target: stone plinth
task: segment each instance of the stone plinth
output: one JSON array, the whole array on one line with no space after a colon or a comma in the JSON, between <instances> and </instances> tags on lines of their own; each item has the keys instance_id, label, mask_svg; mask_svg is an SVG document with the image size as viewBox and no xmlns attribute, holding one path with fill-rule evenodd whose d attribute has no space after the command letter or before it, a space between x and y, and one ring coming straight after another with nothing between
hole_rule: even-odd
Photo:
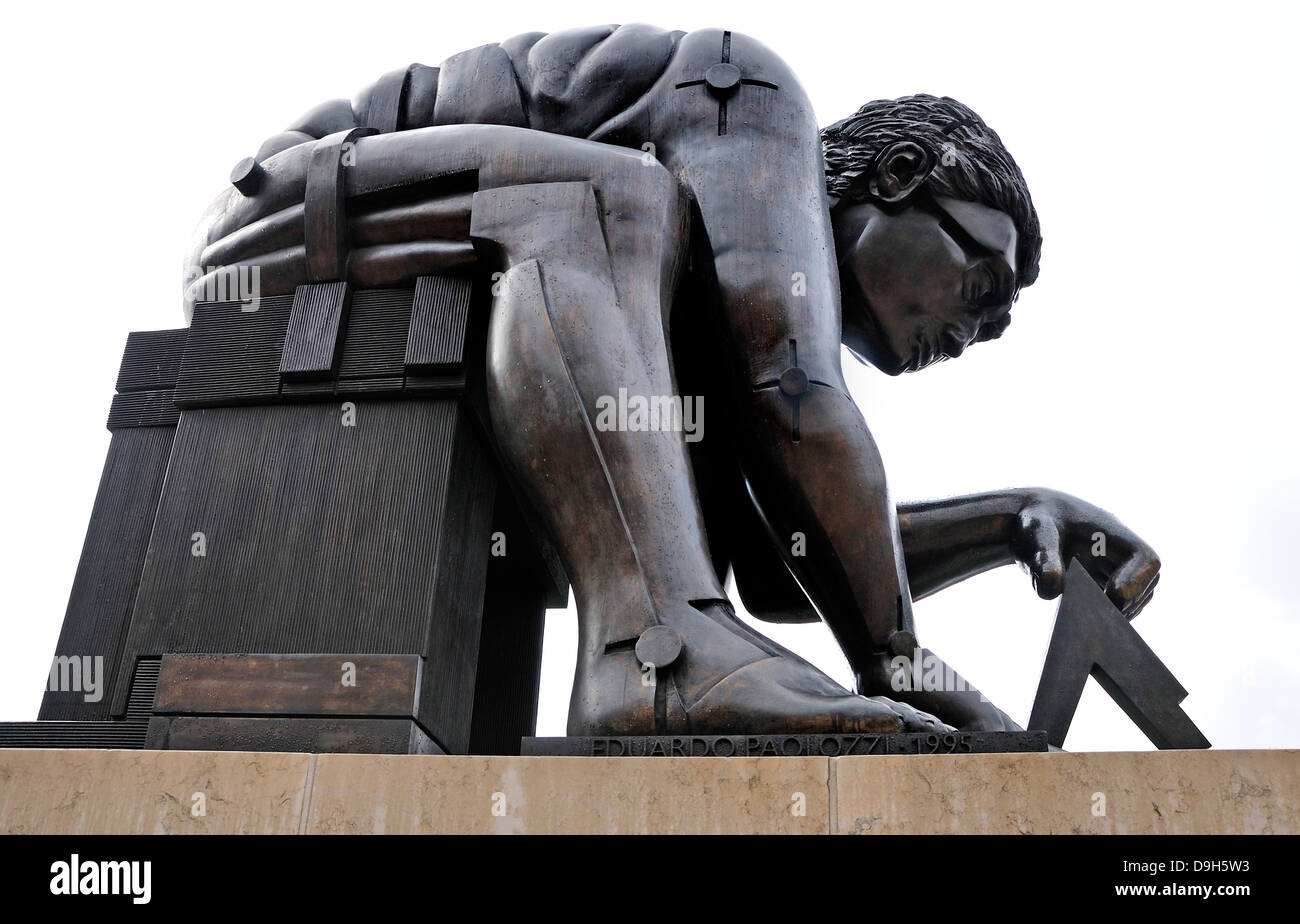
<instances>
[{"instance_id":1,"label":"stone plinth","mask_svg":"<svg viewBox=\"0 0 1300 924\"><path fill-rule=\"evenodd\" d=\"M63 834L156 833L1298 833L1300 826L1300 751L1194 751L845 757L632 758L450 756L0 749L0 832Z\"/></svg>"},{"instance_id":2,"label":"stone plinth","mask_svg":"<svg viewBox=\"0 0 1300 924\"><path fill-rule=\"evenodd\" d=\"M835 831L839 833L907 833L914 834L991 833L1239 834L1300 832L1300 751L1266 750L1237 751L1185 750L1177 751L1020 754L981 754L925 757L845 758L830 761Z\"/></svg>"}]
</instances>

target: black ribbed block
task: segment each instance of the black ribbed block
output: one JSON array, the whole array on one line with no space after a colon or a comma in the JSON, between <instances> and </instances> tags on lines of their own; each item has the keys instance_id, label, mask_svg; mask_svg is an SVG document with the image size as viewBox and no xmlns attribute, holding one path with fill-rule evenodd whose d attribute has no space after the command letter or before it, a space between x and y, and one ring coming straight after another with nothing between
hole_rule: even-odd
<instances>
[{"instance_id":1,"label":"black ribbed block","mask_svg":"<svg viewBox=\"0 0 1300 924\"><path fill-rule=\"evenodd\" d=\"M217 302L196 304L176 385L174 400L181 408L276 400L280 390L280 366L294 296L281 295L261 298L254 312L241 302Z\"/></svg>"},{"instance_id":2,"label":"black ribbed block","mask_svg":"<svg viewBox=\"0 0 1300 924\"><path fill-rule=\"evenodd\" d=\"M422 375L455 372L463 368L467 326L472 294L472 282L468 277L446 276L430 276L417 279L411 311L410 328L406 343L405 364L408 372Z\"/></svg>"},{"instance_id":3,"label":"black ribbed block","mask_svg":"<svg viewBox=\"0 0 1300 924\"><path fill-rule=\"evenodd\" d=\"M199 409L183 413L154 522L123 661L178 652L374 653L412 652L427 659L418 718L447 750L466 751L469 741L496 476L473 416L458 400L355 400L346 409L340 402Z\"/></svg>"},{"instance_id":4,"label":"black ribbed block","mask_svg":"<svg viewBox=\"0 0 1300 924\"><path fill-rule=\"evenodd\" d=\"M175 388L188 332L186 328L168 330L132 332L128 337L116 385L117 393L165 390Z\"/></svg>"},{"instance_id":5,"label":"black ribbed block","mask_svg":"<svg viewBox=\"0 0 1300 924\"><path fill-rule=\"evenodd\" d=\"M40 720L96 721L109 719L117 692L118 676L129 682L134 665L120 663L120 652L128 627L155 513L166 473L179 413L172 400L187 332L183 329L129 334L117 380L118 394L114 396L107 424L112 437L55 652L55 658L77 658L82 664L103 664L103 689L88 696L89 691L73 689L46 690L39 713ZM105 730L110 737L122 731Z\"/></svg>"},{"instance_id":6,"label":"black ribbed block","mask_svg":"<svg viewBox=\"0 0 1300 924\"><path fill-rule=\"evenodd\" d=\"M326 282L298 286L294 296L279 370L281 378L287 381L304 381L332 378L336 374L351 297L350 286L345 282Z\"/></svg>"}]
</instances>

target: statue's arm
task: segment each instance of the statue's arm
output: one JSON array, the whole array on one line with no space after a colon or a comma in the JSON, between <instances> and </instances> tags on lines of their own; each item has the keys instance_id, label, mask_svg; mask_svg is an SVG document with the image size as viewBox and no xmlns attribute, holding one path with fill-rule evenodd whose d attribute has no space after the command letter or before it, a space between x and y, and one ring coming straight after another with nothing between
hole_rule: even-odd
<instances>
[{"instance_id":1,"label":"statue's arm","mask_svg":"<svg viewBox=\"0 0 1300 924\"><path fill-rule=\"evenodd\" d=\"M1038 593L1044 599L1056 598L1063 591L1065 573L1071 558L1078 558L1119 608L1132 618L1146 605L1159 578L1160 561L1153 549L1112 515L1078 498L1046 488L1022 488L898 505L898 521L911 593L916 600L995 567L1020 562L1029 572Z\"/></svg>"},{"instance_id":2,"label":"statue's arm","mask_svg":"<svg viewBox=\"0 0 1300 924\"><path fill-rule=\"evenodd\" d=\"M1005 491L947 499L898 504L898 522L912 598L920 599L975 575L1017 561L1012 545L1016 535L1016 523L1022 503L1021 492Z\"/></svg>"}]
</instances>

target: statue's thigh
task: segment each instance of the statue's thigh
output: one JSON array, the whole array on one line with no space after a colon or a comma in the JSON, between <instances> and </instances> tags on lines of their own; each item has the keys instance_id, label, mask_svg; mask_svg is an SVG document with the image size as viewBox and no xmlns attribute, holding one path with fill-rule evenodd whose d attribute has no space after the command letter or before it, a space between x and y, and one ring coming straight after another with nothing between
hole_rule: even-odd
<instances>
[{"instance_id":1,"label":"statue's thigh","mask_svg":"<svg viewBox=\"0 0 1300 924\"><path fill-rule=\"evenodd\" d=\"M685 193L670 173L656 159L642 152L605 144L523 129L483 126L471 127L485 130L486 151L478 169L478 190L526 184L589 183L597 200L603 236L617 275L643 271L658 272L665 260L676 264L685 248L689 214Z\"/></svg>"}]
</instances>

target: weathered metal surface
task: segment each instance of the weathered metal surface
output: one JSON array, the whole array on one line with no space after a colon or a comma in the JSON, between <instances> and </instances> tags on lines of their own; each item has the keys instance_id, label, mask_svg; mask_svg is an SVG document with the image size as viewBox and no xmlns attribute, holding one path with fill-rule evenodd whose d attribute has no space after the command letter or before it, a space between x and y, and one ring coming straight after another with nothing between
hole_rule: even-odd
<instances>
[{"instance_id":1,"label":"weathered metal surface","mask_svg":"<svg viewBox=\"0 0 1300 924\"><path fill-rule=\"evenodd\" d=\"M419 655L291 654L242 655L164 654L153 711L158 714L252 714L385 716L412 717L417 707L421 665Z\"/></svg>"}]
</instances>

